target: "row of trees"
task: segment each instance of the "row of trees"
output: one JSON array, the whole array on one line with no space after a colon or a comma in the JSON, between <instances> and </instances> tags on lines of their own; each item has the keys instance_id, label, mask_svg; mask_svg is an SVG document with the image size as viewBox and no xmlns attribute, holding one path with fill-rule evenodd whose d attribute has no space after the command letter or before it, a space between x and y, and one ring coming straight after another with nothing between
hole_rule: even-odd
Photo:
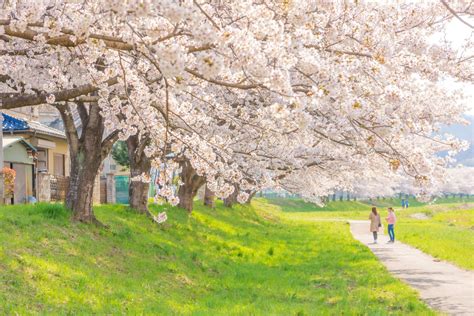
<instances>
[{"instance_id":1,"label":"row of trees","mask_svg":"<svg viewBox=\"0 0 474 316\"><path fill-rule=\"evenodd\" d=\"M78 221L96 222L91 205L94 178L102 162L118 139L127 142L131 173L134 179L130 192L132 206L146 213L145 195L150 166L160 170L160 195L169 202L192 210L192 196L205 182L209 195L245 202L259 187L280 187L314 200L338 190L352 190L359 182L377 183L381 175L392 183L400 177L412 179L418 192L426 194L443 175L445 165L455 153L468 145L453 138L435 134L440 125L461 122L460 94L449 92L439 83L446 78L473 83L472 37L460 48L454 50L447 37L433 44L432 36L442 34L453 19L464 21L467 33L473 30L463 17L472 14L472 5L403 1L398 3L294 1L154 1L11 1L4 2L0 15L0 88L1 108L8 109L47 103L57 107L64 122L72 160L69 191L66 203ZM177 197L171 190L173 172L177 170L182 173ZM73 113L80 114L81 130L74 124ZM437 157L436 152L450 150L447 158Z\"/></svg>"}]
</instances>

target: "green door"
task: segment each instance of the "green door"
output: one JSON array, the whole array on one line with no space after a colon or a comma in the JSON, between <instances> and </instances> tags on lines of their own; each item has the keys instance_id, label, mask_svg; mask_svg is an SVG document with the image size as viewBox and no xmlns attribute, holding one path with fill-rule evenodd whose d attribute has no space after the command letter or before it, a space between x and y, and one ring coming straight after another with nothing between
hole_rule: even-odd
<instances>
[{"instance_id":1,"label":"green door","mask_svg":"<svg viewBox=\"0 0 474 316\"><path fill-rule=\"evenodd\" d=\"M123 204L129 204L129 176L125 176L121 175L123 176L115 176L116 194L116 203Z\"/></svg>"}]
</instances>

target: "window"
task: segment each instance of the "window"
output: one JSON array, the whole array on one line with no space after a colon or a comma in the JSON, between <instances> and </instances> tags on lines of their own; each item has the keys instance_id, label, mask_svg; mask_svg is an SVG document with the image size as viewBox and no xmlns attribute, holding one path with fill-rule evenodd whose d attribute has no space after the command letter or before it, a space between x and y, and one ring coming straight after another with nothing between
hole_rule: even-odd
<instances>
[{"instance_id":1,"label":"window","mask_svg":"<svg viewBox=\"0 0 474 316\"><path fill-rule=\"evenodd\" d=\"M65 176L65 155L56 153L54 155L54 175L59 176Z\"/></svg>"},{"instance_id":2,"label":"window","mask_svg":"<svg viewBox=\"0 0 474 316\"><path fill-rule=\"evenodd\" d=\"M47 156L48 150L46 149L38 149L37 154L37 167L38 171L48 172L48 161L47 159L48 155Z\"/></svg>"}]
</instances>

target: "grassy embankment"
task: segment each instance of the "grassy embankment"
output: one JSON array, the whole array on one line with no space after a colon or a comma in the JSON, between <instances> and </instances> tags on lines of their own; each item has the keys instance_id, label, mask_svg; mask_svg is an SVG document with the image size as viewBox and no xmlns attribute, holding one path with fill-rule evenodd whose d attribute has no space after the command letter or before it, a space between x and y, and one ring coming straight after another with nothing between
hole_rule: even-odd
<instances>
[{"instance_id":1,"label":"grassy embankment","mask_svg":"<svg viewBox=\"0 0 474 316\"><path fill-rule=\"evenodd\" d=\"M400 203L398 199L375 200L368 202L351 201L331 202L325 207L321 207L296 199L291 200L273 199L264 202L272 204L275 212L280 212L284 218L292 219L296 221L309 221L359 219L367 219L372 204L377 206L384 220L387 214L386 207L391 206L395 208L398 219L396 227L396 238L440 259L449 261L465 269L474 270L474 198L465 199L455 198L443 198L436 201L431 205L410 200L410 206L407 210L399 207Z\"/></svg>"},{"instance_id":2,"label":"grassy embankment","mask_svg":"<svg viewBox=\"0 0 474 316\"><path fill-rule=\"evenodd\" d=\"M427 315L433 313L418 298L414 291L390 275L367 248L352 239L344 222L295 222L274 215L274 206L259 199L253 206L237 206L233 209L224 208L220 203L214 211L201 206L190 216L183 210L168 207L169 221L161 227L121 206L100 206L95 209L98 218L110 227L107 229L72 223L68 212L58 205L16 206L0 208L0 314L120 314L267 315L362 314L379 315L390 313L404 315L411 313Z\"/></svg>"}]
</instances>

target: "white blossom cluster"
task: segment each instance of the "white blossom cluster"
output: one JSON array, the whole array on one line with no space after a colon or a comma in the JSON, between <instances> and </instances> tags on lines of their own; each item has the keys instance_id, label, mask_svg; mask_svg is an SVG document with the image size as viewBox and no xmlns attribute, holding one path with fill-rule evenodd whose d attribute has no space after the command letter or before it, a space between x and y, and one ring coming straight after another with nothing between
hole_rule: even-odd
<instances>
[{"instance_id":1,"label":"white blossom cluster","mask_svg":"<svg viewBox=\"0 0 474 316\"><path fill-rule=\"evenodd\" d=\"M121 139L125 140L131 135L147 133L152 140L146 150L155 167L167 164L159 181L161 188L159 195L174 205L179 203L172 188L172 171L179 171L177 159L188 159L198 174L205 177L209 188L220 197L230 196L239 187L238 201L245 202L251 192L263 187L278 186L314 199L340 189L354 189L360 182L372 182L374 191L397 177L410 178L423 193L436 184L450 158L437 158L436 152L450 150L451 156L468 145L453 138L436 135L440 125L462 122L461 93L448 93L439 82L445 78L472 83L474 78L472 39L467 40L462 50L453 50L447 38L436 43L429 40L434 34L443 33L447 24L455 17L440 1L400 1L396 2L344 1L198 1L146 0L142 1L10 0L0 12L0 91L3 107L10 108L44 103L53 104L85 98L100 108L108 130L119 130ZM453 9L462 12L462 4L453 4ZM165 157L172 152L176 161ZM148 181L142 175L135 180Z\"/></svg>"}]
</instances>

